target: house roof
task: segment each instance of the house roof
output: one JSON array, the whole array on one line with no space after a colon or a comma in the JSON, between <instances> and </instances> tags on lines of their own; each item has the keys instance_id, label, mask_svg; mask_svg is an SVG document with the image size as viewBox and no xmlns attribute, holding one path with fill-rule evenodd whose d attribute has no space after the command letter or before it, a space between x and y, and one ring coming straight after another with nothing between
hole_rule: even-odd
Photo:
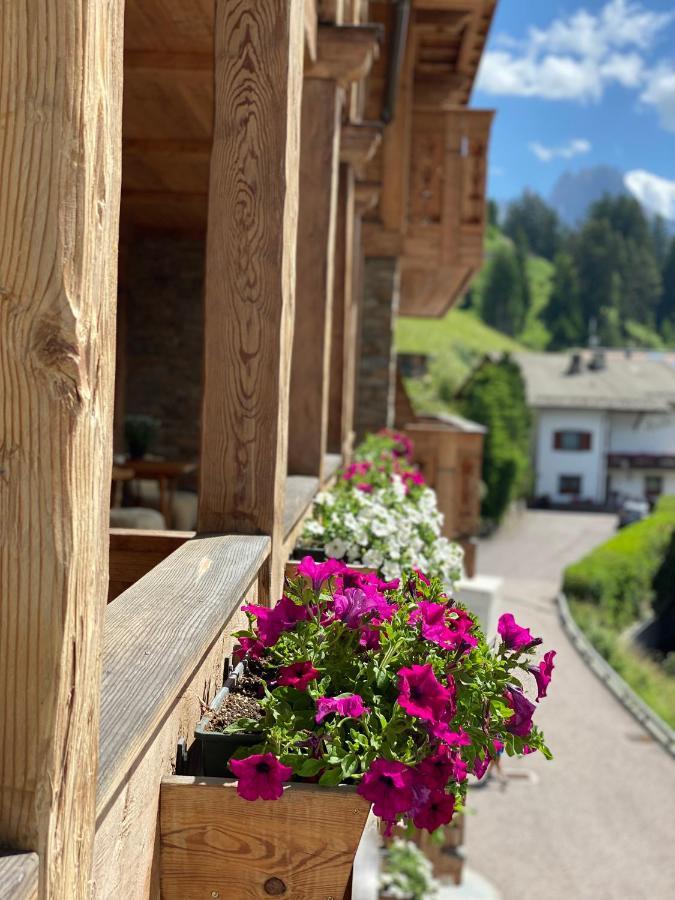
<instances>
[{"instance_id":1,"label":"house roof","mask_svg":"<svg viewBox=\"0 0 675 900\"><path fill-rule=\"evenodd\" d=\"M661 355L630 355L624 352L605 352L605 368L595 369L589 367L593 354L591 350L579 351L581 362L578 373L570 375L571 353L522 353L514 356L521 369L526 385L528 404L535 408L566 408L647 412L670 412L675 406L675 368L669 360Z\"/></svg>"}]
</instances>

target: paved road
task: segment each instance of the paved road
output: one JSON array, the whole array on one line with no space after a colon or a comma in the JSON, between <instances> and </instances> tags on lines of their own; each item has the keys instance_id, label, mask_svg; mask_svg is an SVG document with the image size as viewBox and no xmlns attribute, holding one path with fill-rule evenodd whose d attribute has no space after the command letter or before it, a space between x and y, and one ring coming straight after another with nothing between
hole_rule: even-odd
<instances>
[{"instance_id":1,"label":"paved road","mask_svg":"<svg viewBox=\"0 0 675 900\"><path fill-rule=\"evenodd\" d=\"M568 640L559 623L553 601L562 568L612 533L615 520L605 515L529 512L512 521L499 536L483 543L479 551L479 572L504 576L503 611L513 611L518 621L544 638L545 647L558 649L557 666L549 696L537 716L556 758L548 763L537 755L518 761L505 760L504 767L514 772L534 775L536 782L512 778L503 792L493 780L484 788L470 791L466 849L469 865L494 883L507 900L671 900L675 897L675 763L660 746L651 742L638 724L591 673Z\"/></svg>"}]
</instances>

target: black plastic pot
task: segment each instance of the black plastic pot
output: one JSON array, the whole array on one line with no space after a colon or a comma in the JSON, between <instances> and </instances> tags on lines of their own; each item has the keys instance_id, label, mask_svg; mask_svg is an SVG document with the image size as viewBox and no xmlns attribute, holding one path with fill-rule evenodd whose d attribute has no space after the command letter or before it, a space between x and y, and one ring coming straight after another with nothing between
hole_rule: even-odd
<instances>
[{"instance_id":1,"label":"black plastic pot","mask_svg":"<svg viewBox=\"0 0 675 900\"><path fill-rule=\"evenodd\" d=\"M200 742L203 774L207 776L223 778L233 777L233 773L229 770L228 764L235 751L242 747L250 747L262 742L263 736L259 733L249 733L245 732L232 734L209 730L210 716L207 712L195 727L195 738ZM219 710L228 694L235 685L238 678L245 671L241 663L227 680L224 686L214 698L209 709L214 712Z\"/></svg>"}]
</instances>

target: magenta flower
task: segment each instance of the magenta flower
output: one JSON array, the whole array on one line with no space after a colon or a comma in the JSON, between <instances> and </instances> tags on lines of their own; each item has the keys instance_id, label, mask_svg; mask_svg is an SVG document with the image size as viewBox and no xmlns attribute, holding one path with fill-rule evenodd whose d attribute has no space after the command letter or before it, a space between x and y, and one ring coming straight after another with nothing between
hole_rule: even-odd
<instances>
[{"instance_id":1,"label":"magenta flower","mask_svg":"<svg viewBox=\"0 0 675 900\"><path fill-rule=\"evenodd\" d=\"M329 715L336 713L342 717L358 718L366 713L371 712L369 708L364 706L361 696L356 694L338 698L321 697L317 701L317 713L315 718L316 722L320 724Z\"/></svg>"},{"instance_id":2,"label":"magenta flower","mask_svg":"<svg viewBox=\"0 0 675 900\"><path fill-rule=\"evenodd\" d=\"M247 656L257 660L263 655L265 648L264 644L256 638L241 636L238 643L233 650L233 659L237 662Z\"/></svg>"},{"instance_id":3,"label":"magenta flower","mask_svg":"<svg viewBox=\"0 0 675 900\"><path fill-rule=\"evenodd\" d=\"M297 623L307 619L309 615L307 608L296 603L284 595L272 609L252 604L242 606L242 611L251 613L257 620L258 637L265 647L271 647L276 643L283 632L293 629Z\"/></svg>"},{"instance_id":4,"label":"magenta flower","mask_svg":"<svg viewBox=\"0 0 675 900\"><path fill-rule=\"evenodd\" d=\"M513 715L506 721L505 726L508 731L517 736L525 737L530 733L532 726L532 718L536 708L519 690L514 688L506 691L504 695L507 702L513 711Z\"/></svg>"},{"instance_id":5,"label":"magenta flower","mask_svg":"<svg viewBox=\"0 0 675 900\"><path fill-rule=\"evenodd\" d=\"M366 482L359 482L355 485L357 489L365 493L373 493L373 485Z\"/></svg>"},{"instance_id":6,"label":"magenta flower","mask_svg":"<svg viewBox=\"0 0 675 900\"><path fill-rule=\"evenodd\" d=\"M547 689L552 679L552 672L555 667L553 661L556 655L556 651L550 651L545 653L543 661L540 662L538 667L528 667L528 671L533 675L536 681L538 691L536 701L538 702L543 698L547 696Z\"/></svg>"},{"instance_id":7,"label":"magenta flower","mask_svg":"<svg viewBox=\"0 0 675 900\"><path fill-rule=\"evenodd\" d=\"M447 721L454 713L454 690L443 686L437 679L430 664L401 668L398 672L398 679L399 695L397 699L400 706L411 715L429 722Z\"/></svg>"},{"instance_id":8,"label":"magenta flower","mask_svg":"<svg viewBox=\"0 0 675 900\"><path fill-rule=\"evenodd\" d=\"M368 472L372 467L372 463L367 461L363 461L361 462L355 462L348 466L343 475L343 480L351 480L357 475L362 476L368 473Z\"/></svg>"},{"instance_id":9,"label":"magenta flower","mask_svg":"<svg viewBox=\"0 0 675 900\"><path fill-rule=\"evenodd\" d=\"M329 559L322 563L318 563L310 556L305 556L298 566L298 573L311 581L314 592L318 593L325 582L335 575L344 572L346 568L344 563L335 559Z\"/></svg>"},{"instance_id":10,"label":"magenta flower","mask_svg":"<svg viewBox=\"0 0 675 900\"><path fill-rule=\"evenodd\" d=\"M281 798L283 791L282 783L289 780L293 774L291 768L284 765L271 753L253 755L241 760L232 759L229 763L229 767L237 778L237 792L244 799L254 801L258 799L271 800Z\"/></svg>"},{"instance_id":11,"label":"magenta flower","mask_svg":"<svg viewBox=\"0 0 675 900\"><path fill-rule=\"evenodd\" d=\"M477 756L474 764L473 773L479 781L483 777L493 759L493 757L486 751L484 756ZM504 749L504 743L498 739L492 740L495 756L498 756Z\"/></svg>"},{"instance_id":12,"label":"magenta flower","mask_svg":"<svg viewBox=\"0 0 675 900\"><path fill-rule=\"evenodd\" d=\"M505 613L500 618L498 624L498 632L502 638L504 643L508 649L516 651L520 650L529 645L535 643L538 639L534 639L529 629L519 626L516 622L514 616L510 613Z\"/></svg>"},{"instance_id":13,"label":"magenta flower","mask_svg":"<svg viewBox=\"0 0 675 900\"><path fill-rule=\"evenodd\" d=\"M413 823L418 828L433 832L452 821L454 813L454 796L446 794L442 789L432 792L426 804L413 813Z\"/></svg>"},{"instance_id":14,"label":"magenta flower","mask_svg":"<svg viewBox=\"0 0 675 900\"><path fill-rule=\"evenodd\" d=\"M279 668L278 684L284 686L290 686L295 688L300 691L305 691L311 681L316 680L319 675L318 670L314 668L309 661L301 661Z\"/></svg>"},{"instance_id":15,"label":"magenta flower","mask_svg":"<svg viewBox=\"0 0 675 900\"><path fill-rule=\"evenodd\" d=\"M373 811L375 815L391 823L395 822L400 815L410 809L413 803L413 786L416 775L412 769L400 762L383 759L378 759L373 762L361 781L357 788L357 792L367 800L373 804Z\"/></svg>"},{"instance_id":16,"label":"magenta flower","mask_svg":"<svg viewBox=\"0 0 675 900\"><path fill-rule=\"evenodd\" d=\"M458 731L452 731L449 725L445 722L430 723L428 727L429 734L447 745L455 747L468 746L471 744L471 739L467 733L460 727Z\"/></svg>"},{"instance_id":17,"label":"magenta flower","mask_svg":"<svg viewBox=\"0 0 675 900\"><path fill-rule=\"evenodd\" d=\"M420 779L431 791L444 789L452 781L461 781L466 778L467 766L456 751L451 751L447 746L440 746L435 753L425 758L418 766L418 771Z\"/></svg>"},{"instance_id":18,"label":"magenta flower","mask_svg":"<svg viewBox=\"0 0 675 900\"><path fill-rule=\"evenodd\" d=\"M369 627L361 627L359 634L359 645L367 650L377 650L380 646L380 630L376 627L382 623L378 620L372 619Z\"/></svg>"}]
</instances>

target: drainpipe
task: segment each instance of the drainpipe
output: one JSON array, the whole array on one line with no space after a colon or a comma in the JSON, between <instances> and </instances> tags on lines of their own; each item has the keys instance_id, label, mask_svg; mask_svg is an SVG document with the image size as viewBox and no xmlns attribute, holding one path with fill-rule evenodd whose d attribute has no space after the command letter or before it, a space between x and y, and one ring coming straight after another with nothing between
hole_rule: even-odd
<instances>
[{"instance_id":1,"label":"drainpipe","mask_svg":"<svg viewBox=\"0 0 675 900\"><path fill-rule=\"evenodd\" d=\"M411 0L390 0L394 7L394 21L391 40L391 49L387 74L387 80L381 118L385 125L390 123L394 119L397 98L404 58L410 18Z\"/></svg>"}]
</instances>

